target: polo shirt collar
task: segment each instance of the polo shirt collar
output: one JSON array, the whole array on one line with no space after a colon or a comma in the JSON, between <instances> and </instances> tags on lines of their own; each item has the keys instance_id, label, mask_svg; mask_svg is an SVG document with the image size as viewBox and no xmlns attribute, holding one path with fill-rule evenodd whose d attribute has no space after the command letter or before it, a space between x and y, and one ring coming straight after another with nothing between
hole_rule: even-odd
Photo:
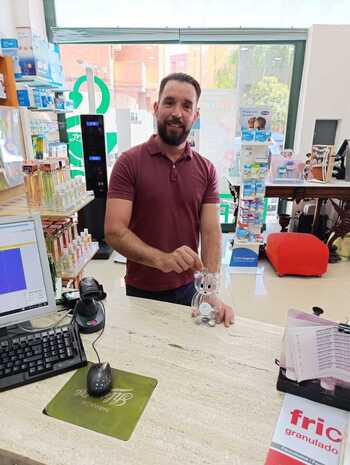
<instances>
[{"instance_id":1,"label":"polo shirt collar","mask_svg":"<svg viewBox=\"0 0 350 465\"><path fill-rule=\"evenodd\" d=\"M158 144L156 140L156 136L154 133L146 143L146 146L148 151L150 155L162 155L162 153ZM187 140L183 156L182 158L191 159L193 155L193 153L190 145Z\"/></svg>"}]
</instances>

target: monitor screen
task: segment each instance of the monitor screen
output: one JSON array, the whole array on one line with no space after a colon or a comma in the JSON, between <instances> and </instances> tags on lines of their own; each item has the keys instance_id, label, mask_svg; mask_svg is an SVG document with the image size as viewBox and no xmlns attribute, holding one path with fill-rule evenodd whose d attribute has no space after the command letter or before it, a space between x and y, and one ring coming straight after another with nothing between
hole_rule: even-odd
<instances>
[{"instance_id":1,"label":"monitor screen","mask_svg":"<svg viewBox=\"0 0 350 465\"><path fill-rule=\"evenodd\" d=\"M55 298L49 266L46 247L41 222L40 216L34 215L26 217L0 217L0 326L7 326L28 320L56 310Z\"/></svg>"}]
</instances>

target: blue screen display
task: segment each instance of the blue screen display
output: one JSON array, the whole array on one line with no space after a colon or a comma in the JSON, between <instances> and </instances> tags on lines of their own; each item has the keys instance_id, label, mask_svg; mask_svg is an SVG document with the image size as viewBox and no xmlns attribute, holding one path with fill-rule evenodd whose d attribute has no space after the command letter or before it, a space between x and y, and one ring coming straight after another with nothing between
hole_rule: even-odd
<instances>
[{"instance_id":1,"label":"blue screen display","mask_svg":"<svg viewBox=\"0 0 350 465\"><path fill-rule=\"evenodd\" d=\"M99 155L89 155L89 157L88 157L90 161L101 161L102 157Z\"/></svg>"},{"instance_id":2,"label":"blue screen display","mask_svg":"<svg viewBox=\"0 0 350 465\"><path fill-rule=\"evenodd\" d=\"M0 250L0 294L10 293L27 289L25 278L21 252L20 248L12 248L14 249Z\"/></svg>"},{"instance_id":3,"label":"blue screen display","mask_svg":"<svg viewBox=\"0 0 350 465\"><path fill-rule=\"evenodd\" d=\"M96 127L100 125L101 124L97 121L86 121L86 125L87 127L91 127L95 126Z\"/></svg>"}]
</instances>

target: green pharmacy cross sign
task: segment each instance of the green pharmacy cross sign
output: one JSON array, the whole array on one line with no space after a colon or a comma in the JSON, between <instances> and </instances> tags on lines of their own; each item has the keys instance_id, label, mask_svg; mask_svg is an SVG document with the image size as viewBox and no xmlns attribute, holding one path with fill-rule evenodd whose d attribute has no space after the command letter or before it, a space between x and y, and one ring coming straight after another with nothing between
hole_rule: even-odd
<instances>
[{"instance_id":1,"label":"green pharmacy cross sign","mask_svg":"<svg viewBox=\"0 0 350 465\"><path fill-rule=\"evenodd\" d=\"M84 175L83 150L79 115L74 115L66 118L69 148L69 159L71 167L71 176L74 177L80 175ZM110 106L110 92L105 82L100 78L94 75L94 82L100 90L101 94L101 101L96 111L97 114L105 114L108 110ZM72 90L69 95L70 98L73 102L74 109L77 110L80 106L84 97L80 91L81 86L87 81L87 76L83 75L77 79ZM107 132L106 135L107 154L111 153L117 143L117 132Z\"/></svg>"}]
</instances>

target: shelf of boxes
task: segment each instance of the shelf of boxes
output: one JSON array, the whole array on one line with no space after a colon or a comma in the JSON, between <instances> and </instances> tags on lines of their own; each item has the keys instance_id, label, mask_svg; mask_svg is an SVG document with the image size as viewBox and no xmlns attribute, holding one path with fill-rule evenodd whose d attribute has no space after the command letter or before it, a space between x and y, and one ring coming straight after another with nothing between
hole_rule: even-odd
<instances>
[{"instance_id":1,"label":"shelf of boxes","mask_svg":"<svg viewBox=\"0 0 350 465\"><path fill-rule=\"evenodd\" d=\"M21 63L21 54L11 53L9 57L0 55L0 74L2 75L7 98L0 101L0 105L20 107L20 120L26 155L23 165L40 164L40 172L46 179L39 179L42 191L32 188L38 184L33 182L28 191L28 182L0 193L0 216L24 216L37 213L43 217L43 223L53 218L57 222L70 218L94 199L93 193L78 189L69 178L58 178L58 173L54 169L53 179L46 180L52 172L42 168L47 165L60 162L60 166L68 165L67 146L67 139L62 128L65 122L64 114L73 110L72 103L64 93L71 90L64 88L59 55L54 45L48 44L48 60L50 72L45 77L36 75L26 75L27 72L40 72L35 68L37 61L33 44L46 50L45 44L36 37L32 36L30 30L26 28L21 28L20 43L23 49L34 51L31 57L33 64L28 61ZM80 274L82 270L98 249L98 244L93 243L75 267L64 274L64 279L73 279ZM7 48L13 48L17 50L18 44L7 40ZM37 196L32 195L34 191L41 193ZM1 42L2 52L5 46ZM45 190L48 194L42 195ZM60 282L59 278L56 283Z\"/></svg>"},{"instance_id":2,"label":"shelf of boxes","mask_svg":"<svg viewBox=\"0 0 350 465\"><path fill-rule=\"evenodd\" d=\"M255 131L242 130L241 163L240 169L241 183L236 231L230 261L230 271L239 273L246 272L256 273L259 253L259 248L263 241L262 233L265 190L265 182L268 172L268 133L264 131L259 131L259 138L266 140L254 141L255 135ZM253 133L253 140L244 140L245 136L250 138Z\"/></svg>"},{"instance_id":3,"label":"shelf of boxes","mask_svg":"<svg viewBox=\"0 0 350 465\"><path fill-rule=\"evenodd\" d=\"M31 160L44 158L57 157L49 153L51 149L59 145L63 147L66 158L68 157L68 153L67 142L60 140L60 130L57 115L61 113L61 111L55 111L48 109L43 109L31 110L30 108L20 107L20 117L23 130L23 136L27 161ZM41 157L36 153L38 146L37 142L41 144Z\"/></svg>"},{"instance_id":4,"label":"shelf of boxes","mask_svg":"<svg viewBox=\"0 0 350 465\"><path fill-rule=\"evenodd\" d=\"M92 242L89 248L84 254L76 265L71 269L69 269L61 273L61 278L66 281L67 280L72 280L77 278L83 270L84 268L93 257L95 255L99 248L99 246L98 242Z\"/></svg>"},{"instance_id":5,"label":"shelf of boxes","mask_svg":"<svg viewBox=\"0 0 350 465\"><path fill-rule=\"evenodd\" d=\"M61 89L60 84L52 81L46 78L38 76L33 76L27 75L16 79L16 82L19 83L27 84L33 87L38 87L54 89L54 90L61 91ZM62 88L62 91L66 90Z\"/></svg>"},{"instance_id":6,"label":"shelf of boxes","mask_svg":"<svg viewBox=\"0 0 350 465\"><path fill-rule=\"evenodd\" d=\"M27 107L29 111L44 112L51 112L59 114L64 114L73 112L70 110L61 110L49 108L30 107Z\"/></svg>"}]
</instances>

